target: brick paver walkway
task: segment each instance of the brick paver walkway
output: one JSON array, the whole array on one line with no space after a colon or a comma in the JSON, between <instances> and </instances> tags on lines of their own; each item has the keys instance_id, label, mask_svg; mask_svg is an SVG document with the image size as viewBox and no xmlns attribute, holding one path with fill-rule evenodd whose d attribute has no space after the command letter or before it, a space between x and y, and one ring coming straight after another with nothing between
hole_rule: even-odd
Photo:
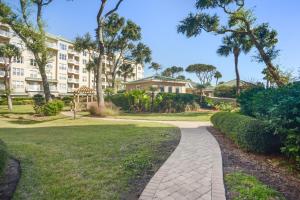
<instances>
[{"instance_id":1,"label":"brick paver walkway","mask_svg":"<svg viewBox=\"0 0 300 200\"><path fill-rule=\"evenodd\" d=\"M104 120L127 121L132 121L155 122L171 124L181 128L181 140L178 146L149 182L140 197L140 200L220 200L226 200L223 180L222 159L220 148L218 143L212 135L206 129L209 123L194 122L156 121L136 120L114 119L101 119ZM63 113L66 115L73 116L69 113Z\"/></svg>"},{"instance_id":2,"label":"brick paver walkway","mask_svg":"<svg viewBox=\"0 0 300 200\"><path fill-rule=\"evenodd\" d=\"M209 124L193 122L166 122L178 126L181 130L182 137L178 147L153 177L144 190L139 200L148 200L152 199L163 200L211 200L226 200L223 180L222 161L221 153L219 145L213 136L207 131L206 126Z\"/></svg>"}]
</instances>

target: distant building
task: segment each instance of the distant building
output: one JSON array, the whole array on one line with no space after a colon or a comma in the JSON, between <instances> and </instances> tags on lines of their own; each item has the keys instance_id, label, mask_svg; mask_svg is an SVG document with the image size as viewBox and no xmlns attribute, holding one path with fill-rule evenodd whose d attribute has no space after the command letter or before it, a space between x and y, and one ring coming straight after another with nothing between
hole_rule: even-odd
<instances>
[{"instance_id":1,"label":"distant building","mask_svg":"<svg viewBox=\"0 0 300 200\"><path fill-rule=\"evenodd\" d=\"M75 91L82 87L95 88L94 77L93 72L89 72L86 68L89 58L88 52L76 52L74 49L74 42L58 36L47 34L47 44L50 51L53 52L53 57L51 58L46 66L46 72L51 92L54 96L63 96L70 95ZM22 55L19 59L14 57L10 76L11 80L12 96L32 96L36 94L43 94L43 89L41 76L38 69L37 64L31 51L28 50L23 42L12 30L8 25L0 24L0 44L13 44L19 47L22 51ZM134 69L133 74L126 79L129 81L137 80L144 77L144 69L141 65L127 59L123 59L122 62L131 64ZM0 95L4 90L4 85L3 81L4 73L4 59L0 57ZM110 72L112 67L112 63L105 55L103 65L105 72ZM102 87L105 88L109 87L108 83L112 78L110 74L106 77L103 73L102 80ZM117 79L124 79L117 74Z\"/></svg>"},{"instance_id":2,"label":"distant building","mask_svg":"<svg viewBox=\"0 0 300 200\"><path fill-rule=\"evenodd\" d=\"M152 87L156 88L157 93L158 92L175 93L186 93L187 84L188 82L184 80L177 79L163 76L155 75L153 76L152 76L134 81L132 81L125 83L126 89L126 91L129 91L139 89L148 91Z\"/></svg>"}]
</instances>

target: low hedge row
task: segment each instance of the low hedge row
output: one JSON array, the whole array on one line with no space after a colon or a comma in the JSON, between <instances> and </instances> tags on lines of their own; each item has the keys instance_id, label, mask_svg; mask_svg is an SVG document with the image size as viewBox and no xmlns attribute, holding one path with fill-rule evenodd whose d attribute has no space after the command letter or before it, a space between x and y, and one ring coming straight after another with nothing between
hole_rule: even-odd
<instances>
[{"instance_id":1,"label":"low hedge row","mask_svg":"<svg viewBox=\"0 0 300 200\"><path fill-rule=\"evenodd\" d=\"M254 152L263 153L271 153L278 152L280 148L280 143L281 145L280 138L276 135L274 135L274 129L272 128L266 123L260 120L250 117L238 114L238 113L220 112L215 114L211 117L211 121L215 127L233 140L237 145L243 149Z\"/></svg>"},{"instance_id":2,"label":"low hedge row","mask_svg":"<svg viewBox=\"0 0 300 200\"><path fill-rule=\"evenodd\" d=\"M28 98L16 97L17 98L12 98L13 104L14 105L32 105L33 103L33 102L32 98ZM2 96L0 99L0 105L7 105L7 100L5 96Z\"/></svg>"},{"instance_id":3,"label":"low hedge row","mask_svg":"<svg viewBox=\"0 0 300 200\"><path fill-rule=\"evenodd\" d=\"M1 176L5 167L7 160L8 156L7 152L7 148L5 144L1 139L0 141L0 176Z\"/></svg>"}]
</instances>

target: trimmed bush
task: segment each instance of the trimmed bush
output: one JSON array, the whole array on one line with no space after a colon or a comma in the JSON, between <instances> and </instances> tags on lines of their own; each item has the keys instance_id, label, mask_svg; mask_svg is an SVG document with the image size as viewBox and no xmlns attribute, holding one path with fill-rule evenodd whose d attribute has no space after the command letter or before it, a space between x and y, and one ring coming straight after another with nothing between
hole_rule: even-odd
<instances>
[{"instance_id":1,"label":"trimmed bush","mask_svg":"<svg viewBox=\"0 0 300 200\"><path fill-rule=\"evenodd\" d=\"M274 135L274 129L266 123L260 120L250 117L238 114L238 113L221 112L215 114L211 117L211 121L216 128L222 132L227 136L233 140L238 146L246 150L254 152L263 153L274 153L279 151L280 145L280 140L278 135Z\"/></svg>"},{"instance_id":2,"label":"trimmed bush","mask_svg":"<svg viewBox=\"0 0 300 200\"><path fill-rule=\"evenodd\" d=\"M7 161L8 157L7 148L5 144L1 139L0 141L0 176L2 175L3 171L5 168Z\"/></svg>"},{"instance_id":3,"label":"trimmed bush","mask_svg":"<svg viewBox=\"0 0 300 200\"><path fill-rule=\"evenodd\" d=\"M259 120L268 121L269 124L274 128L276 132L281 138L283 142L282 152L290 158L296 160L298 166L300 169L300 82L277 88L271 88L267 89L261 88L249 90L242 93L238 100L240 104L241 110L242 113L256 118Z\"/></svg>"},{"instance_id":4,"label":"trimmed bush","mask_svg":"<svg viewBox=\"0 0 300 200\"><path fill-rule=\"evenodd\" d=\"M42 111L43 109L43 114L46 116L55 116L59 114L63 109L64 105L64 102L60 100L54 100L44 105Z\"/></svg>"}]
</instances>

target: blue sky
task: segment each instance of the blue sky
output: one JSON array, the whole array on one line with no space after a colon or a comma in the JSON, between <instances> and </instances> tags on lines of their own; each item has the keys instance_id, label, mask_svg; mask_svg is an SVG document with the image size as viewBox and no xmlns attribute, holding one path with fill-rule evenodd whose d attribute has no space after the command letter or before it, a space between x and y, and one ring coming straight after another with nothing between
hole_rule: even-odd
<instances>
[{"instance_id":1,"label":"blue sky","mask_svg":"<svg viewBox=\"0 0 300 200\"><path fill-rule=\"evenodd\" d=\"M153 61L160 63L165 68L173 65L186 67L190 64L200 63L211 64L215 65L222 74L224 81L234 79L233 57L224 58L217 55L216 51L221 42L221 36L205 33L195 38L189 39L183 35L177 34L176 28L180 21L191 11L195 11L194 6L195 0L124 0L124 2L118 11L120 15L132 20L141 26L143 35L143 42L152 48L153 55ZM300 28L299 24L300 14L300 1L296 0L285 0L284 3L280 0L247 0L246 4L248 8L253 8L258 19L258 22L269 22L271 26L279 32L279 42L277 46L281 50L280 57L275 61L286 70L293 70L295 74L300 66L300 55L299 51L300 41ZM93 33L96 26L96 16L100 0L76 0L72 1L62 0L55 0L45 11L45 18L47 22L47 30L51 33L65 37L72 40L77 36L89 32ZM262 79L261 72L264 66L262 63L256 63L251 56L256 52L240 56L240 69L242 79L249 81L257 81ZM17 5L19 0L9 0L10 4ZM146 75L151 75L153 72L146 70ZM109 2L116 2L116 0L109 0ZM197 80L194 76L190 77Z\"/></svg>"}]
</instances>

